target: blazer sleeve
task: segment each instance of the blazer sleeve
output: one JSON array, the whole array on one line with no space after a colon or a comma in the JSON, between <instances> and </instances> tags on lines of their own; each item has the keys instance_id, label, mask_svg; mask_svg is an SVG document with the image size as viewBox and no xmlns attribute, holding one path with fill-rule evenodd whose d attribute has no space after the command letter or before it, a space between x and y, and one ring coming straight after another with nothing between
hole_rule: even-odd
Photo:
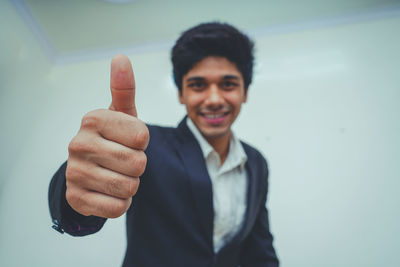
<instances>
[{"instance_id":1,"label":"blazer sleeve","mask_svg":"<svg viewBox=\"0 0 400 267\"><path fill-rule=\"evenodd\" d=\"M61 233L65 232L73 236L82 236L92 234L99 231L103 226L106 220L107 219L95 216L84 216L72 209L66 200L66 179L65 177L67 162L65 162L54 175L50 183L48 197L50 213L53 223L53 228Z\"/></svg>"},{"instance_id":2,"label":"blazer sleeve","mask_svg":"<svg viewBox=\"0 0 400 267\"><path fill-rule=\"evenodd\" d=\"M267 164L264 158L262 158L263 163L262 180L263 194L256 220L254 225L249 235L244 242L240 258L240 267L279 267L279 261L273 246L273 237L270 231L268 211L266 206L268 187L268 169Z\"/></svg>"}]
</instances>

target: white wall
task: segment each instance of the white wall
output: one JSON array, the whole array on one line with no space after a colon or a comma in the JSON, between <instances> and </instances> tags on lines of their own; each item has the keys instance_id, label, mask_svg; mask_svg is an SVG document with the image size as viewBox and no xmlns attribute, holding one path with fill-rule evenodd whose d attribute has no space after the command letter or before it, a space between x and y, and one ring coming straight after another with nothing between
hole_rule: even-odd
<instances>
[{"instance_id":1,"label":"white wall","mask_svg":"<svg viewBox=\"0 0 400 267\"><path fill-rule=\"evenodd\" d=\"M399 226L400 213L399 204L400 173L399 169L400 155L400 61L399 42L400 19L397 18L268 37L258 39L258 55L259 67L250 101L237 126L238 131L263 151L269 161L271 172L270 206L273 231L276 237L276 246L284 266L400 266L398 255L400 233Z\"/></svg>"},{"instance_id":2,"label":"white wall","mask_svg":"<svg viewBox=\"0 0 400 267\"><path fill-rule=\"evenodd\" d=\"M310 30L254 35L257 45L257 62L256 71L248 102L234 127L240 137L259 148L268 159L271 170L269 204L272 230L275 236L275 244L283 266L351 266L400 266L400 261L397 255L400 239L399 223L400 215L399 204L400 172L398 168L400 156L400 86L399 17L327 27L316 27ZM77 238L59 234L52 229L47 204L48 184L52 175L67 156L67 145L78 129L81 116L92 109L107 107L111 98L108 89L110 58L57 66L49 62L35 39L7 1L0 3L1 58L0 67L0 152L0 266L116 266L121 262L125 251L124 218L108 221L102 231L92 236ZM133 63L137 84L137 102L139 117L148 122L174 126L185 113L176 98L176 90L172 83L168 49L129 55Z\"/></svg>"}]
</instances>

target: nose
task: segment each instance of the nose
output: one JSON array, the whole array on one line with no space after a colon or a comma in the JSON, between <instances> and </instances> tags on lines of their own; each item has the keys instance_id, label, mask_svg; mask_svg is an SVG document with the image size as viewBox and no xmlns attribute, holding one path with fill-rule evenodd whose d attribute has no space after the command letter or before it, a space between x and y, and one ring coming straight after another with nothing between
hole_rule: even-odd
<instances>
[{"instance_id":1,"label":"nose","mask_svg":"<svg viewBox=\"0 0 400 267\"><path fill-rule=\"evenodd\" d=\"M208 106L212 107L217 108L223 105L224 101L224 99L222 93L219 89L217 85L213 84L209 86L208 91L207 97L206 101Z\"/></svg>"}]
</instances>

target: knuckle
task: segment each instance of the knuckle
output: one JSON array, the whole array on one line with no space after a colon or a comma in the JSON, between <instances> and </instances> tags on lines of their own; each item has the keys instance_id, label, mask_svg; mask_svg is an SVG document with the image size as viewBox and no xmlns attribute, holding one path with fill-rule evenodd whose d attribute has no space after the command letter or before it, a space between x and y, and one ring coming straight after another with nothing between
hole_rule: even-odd
<instances>
[{"instance_id":1,"label":"knuckle","mask_svg":"<svg viewBox=\"0 0 400 267\"><path fill-rule=\"evenodd\" d=\"M111 178L110 178L108 183L107 184L107 190L110 195L114 196L119 195L120 189L120 184L117 178L113 177Z\"/></svg>"},{"instance_id":2,"label":"knuckle","mask_svg":"<svg viewBox=\"0 0 400 267\"><path fill-rule=\"evenodd\" d=\"M68 147L69 154L74 154L72 153L78 152L81 145L79 141L77 139L79 138L75 137L74 137L69 144Z\"/></svg>"},{"instance_id":3,"label":"knuckle","mask_svg":"<svg viewBox=\"0 0 400 267\"><path fill-rule=\"evenodd\" d=\"M143 126L138 128L135 134L134 139L137 147L141 149L145 149L147 147L149 140L149 131L147 127L143 123Z\"/></svg>"},{"instance_id":4,"label":"knuckle","mask_svg":"<svg viewBox=\"0 0 400 267\"><path fill-rule=\"evenodd\" d=\"M68 189L68 186L67 188L66 195L66 199L72 208L80 212L81 212L83 204L82 194L78 194L75 190Z\"/></svg>"},{"instance_id":5,"label":"knuckle","mask_svg":"<svg viewBox=\"0 0 400 267\"><path fill-rule=\"evenodd\" d=\"M140 160L140 164L138 168L138 176L142 175L144 173L147 163L147 157L145 153L143 152L139 155L141 155Z\"/></svg>"},{"instance_id":6,"label":"knuckle","mask_svg":"<svg viewBox=\"0 0 400 267\"><path fill-rule=\"evenodd\" d=\"M71 181L75 178L77 177L77 173L75 168L74 168L70 162L68 162L66 170L66 179L67 181Z\"/></svg>"},{"instance_id":7,"label":"knuckle","mask_svg":"<svg viewBox=\"0 0 400 267\"><path fill-rule=\"evenodd\" d=\"M73 138L69 144L68 149L69 153L72 154L88 153L93 152L94 148L90 143L84 141L83 139L77 136Z\"/></svg>"},{"instance_id":8,"label":"knuckle","mask_svg":"<svg viewBox=\"0 0 400 267\"><path fill-rule=\"evenodd\" d=\"M86 200L86 194L77 190L72 190L67 187L66 195L66 199L69 204L74 210L83 215L86 216L92 215L91 211L91 207L88 204Z\"/></svg>"},{"instance_id":9,"label":"knuckle","mask_svg":"<svg viewBox=\"0 0 400 267\"><path fill-rule=\"evenodd\" d=\"M122 215L126 212L127 208L127 206L126 201L122 200L117 200L119 201L115 201L115 203L113 205L109 215L110 215L111 218L116 218Z\"/></svg>"},{"instance_id":10,"label":"knuckle","mask_svg":"<svg viewBox=\"0 0 400 267\"><path fill-rule=\"evenodd\" d=\"M138 189L140 183L140 179L138 178L130 178L127 188L129 197L131 197L135 195Z\"/></svg>"},{"instance_id":11,"label":"knuckle","mask_svg":"<svg viewBox=\"0 0 400 267\"><path fill-rule=\"evenodd\" d=\"M68 203L71 207L72 208L79 213L85 216L93 215L93 205L90 205L90 199L86 198L88 197L87 193L80 191L82 190L77 190L73 188L69 188L68 184L67 182L66 199Z\"/></svg>"},{"instance_id":12,"label":"knuckle","mask_svg":"<svg viewBox=\"0 0 400 267\"><path fill-rule=\"evenodd\" d=\"M98 110L93 111L89 112L83 116L81 123L81 128L98 128L98 126L101 122L101 118L99 115L100 111Z\"/></svg>"},{"instance_id":13,"label":"knuckle","mask_svg":"<svg viewBox=\"0 0 400 267\"><path fill-rule=\"evenodd\" d=\"M132 164L134 172L134 175L132 176L138 176L142 175L146 167L147 161L147 157L143 151L139 151L141 152L135 154L135 155L132 159Z\"/></svg>"},{"instance_id":14,"label":"knuckle","mask_svg":"<svg viewBox=\"0 0 400 267\"><path fill-rule=\"evenodd\" d=\"M80 180L83 175L83 173L81 169L76 166L76 164L73 164L70 160L67 165L66 172L66 180L70 182L77 182Z\"/></svg>"},{"instance_id":15,"label":"knuckle","mask_svg":"<svg viewBox=\"0 0 400 267\"><path fill-rule=\"evenodd\" d=\"M132 156L130 152L123 150L112 151L112 156L116 159L120 161L129 161Z\"/></svg>"}]
</instances>

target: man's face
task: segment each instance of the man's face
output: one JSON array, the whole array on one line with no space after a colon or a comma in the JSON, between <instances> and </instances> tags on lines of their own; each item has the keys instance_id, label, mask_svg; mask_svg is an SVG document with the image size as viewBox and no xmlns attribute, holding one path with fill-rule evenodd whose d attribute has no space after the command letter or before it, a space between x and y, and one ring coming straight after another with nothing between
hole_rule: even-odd
<instances>
[{"instance_id":1,"label":"man's face","mask_svg":"<svg viewBox=\"0 0 400 267\"><path fill-rule=\"evenodd\" d=\"M182 91L179 92L179 101L186 106L187 114L198 128L207 141L211 142L223 138L230 138L230 128L240 111L242 103L246 102L247 96L247 92L244 87L243 76L237 68L235 64L223 57L209 56L197 63L182 79Z\"/></svg>"}]
</instances>

